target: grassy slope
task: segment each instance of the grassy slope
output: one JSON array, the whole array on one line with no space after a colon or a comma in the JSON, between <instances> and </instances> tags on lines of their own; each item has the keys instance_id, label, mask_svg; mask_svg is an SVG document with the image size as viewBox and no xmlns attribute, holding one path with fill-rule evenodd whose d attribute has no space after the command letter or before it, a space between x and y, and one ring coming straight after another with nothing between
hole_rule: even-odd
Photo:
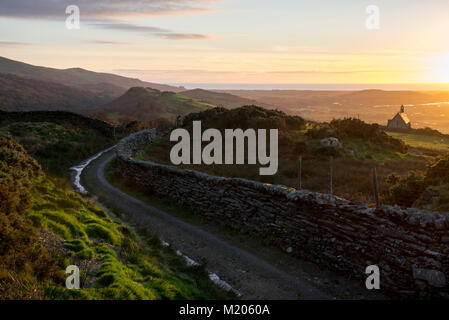
<instances>
[{"instance_id":1,"label":"grassy slope","mask_svg":"<svg viewBox=\"0 0 449 320\"><path fill-rule=\"evenodd\" d=\"M429 136L414 134L403 133L395 132L386 132L390 135L395 138L403 140L404 142L412 147L437 151L444 152L449 152L449 138L442 138L433 136Z\"/></svg>"},{"instance_id":2,"label":"grassy slope","mask_svg":"<svg viewBox=\"0 0 449 320\"><path fill-rule=\"evenodd\" d=\"M145 238L138 238L130 228L121 224L119 220L111 217L93 202L88 200L47 178L42 178L34 181L33 206L26 213L26 217L38 228L50 231L60 237L62 246L67 250L62 256L64 265L74 264L82 267L82 290L67 290L60 284L50 284L45 290L46 298L111 299L202 299L227 298L226 294L209 282L206 274L202 267L187 267L181 257L177 256L174 251L161 245L158 239L150 235Z\"/></svg>"},{"instance_id":3,"label":"grassy slope","mask_svg":"<svg viewBox=\"0 0 449 320\"><path fill-rule=\"evenodd\" d=\"M13 178L2 181L1 195L5 195L7 200L25 209L18 218L24 225L15 233L26 232L34 234L34 243L40 247L45 247L44 253L50 252L51 258L45 260L36 266L47 264L46 269L57 270L50 278L36 278L28 265L36 264L30 254L36 250L27 251L30 244L22 244L17 241L24 241L14 234L17 223L11 229L8 220L0 219L0 239L8 236L12 247L23 248L21 258L26 268L18 273L10 269L10 265L0 265L0 298L40 299L221 299L232 297L232 295L222 291L211 282L203 266L187 266L183 258L179 257L171 248L162 246L158 238L144 230L140 230L136 233L129 227L122 224L118 218L73 191L64 178L52 178L45 174L41 174L23 184L27 188L20 197L10 193L18 187ZM65 173L68 167L91 155L95 149L103 147L111 142L93 134L74 128L66 128L48 123L18 123L0 129L0 139L11 139L6 137L8 133L18 135L15 140L24 142L28 149L45 165L46 172L55 173ZM73 263L81 268L82 290L65 290L65 267ZM22 176L23 165L13 165L8 150L2 150L6 157L0 157L0 167L15 172L16 180ZM18 158L32 159L22 150ZM17 248L11 261L17 265ZM10 293L2 294L5 285L16 290L4 289ZM1 213L5 215L2 202ZM27 205L22 205L25 196Z\"/></svg>"},{"instance_id":4,"label":"grassy slope","mask_svg":"<svg viewBox=\"0 0 449 320\"><path fill-rule=\"evenodd\" d=\"M345 154L333 160L333 169L334 193L345 198L373 203L371 168L376 166L381 190L386 190L388 186L386 179L390 174L394 173L405 176L409 170L424 170L429 160L428 157L421 156L404 155L397 152L387 151L376 145L352 138L343 140L343 146L352 149L356 152L356 156ZM298 154L288 153L280 150L279 157L279 168L277 174L270 176L259 176L259 165L181 165L180 168L202 171L210 174L229 177L240 177L272 184L280 184L297 188ZM303 188L313 191L326 193L328 184L328 157L319 155L319 140L307 140L309 147L307 153L303 153L302 170ZM147 147L137 158L171 165L169 154L173 144L166 139L162 139Z\"/></svg>"},{"instance_id":5,"label":"grassy slope","mask_svg":"<svg viewBox=\"0 0 449 320\"><path fill-rule=\"evenodd\" d=\"M178 115L185 115L191 112L197 112L207 110L216 106L172 92L163 92L148 88L142 88L132 88L123 95L107 105L92 112L96 116L111 122L120 123L128 122L134 120L138 120L143 122L160 118L165 118L175 120Z\"/></svg>"},{"instance_id":6,"label":"grassy slope","mask_svg":"<svg viewBox=\"0 0 449 320\"><path fill-rule=\"evenodd\" d=\"M237 108L246 105L250 105L257 104L257 101L240 97L238 96L227 93L223 93L199 89L190 90L181 92L179 93L183 95L191 98L196 99L202 102L209 103L218 106L222 106L228 108Z\"/></svg>"},{"instance_id":7,"label":"grassy slope","mask_svg":"<svg viewBox=\"0 0 449 320\"><path fill-rule=\"evenodd\" d=\"M0 127L0 135L4 136L9 134L17 138L19 142L23 145L29 154L36 158L46 172L60 176L67 174L70 167L79 163L97 152L102 150L114 143L113 139L106 137L94 130L88 130L70 126L62 126L57 124L42 122L31 123L17 122L6 126Z\"/></svg>"}]
</instances>

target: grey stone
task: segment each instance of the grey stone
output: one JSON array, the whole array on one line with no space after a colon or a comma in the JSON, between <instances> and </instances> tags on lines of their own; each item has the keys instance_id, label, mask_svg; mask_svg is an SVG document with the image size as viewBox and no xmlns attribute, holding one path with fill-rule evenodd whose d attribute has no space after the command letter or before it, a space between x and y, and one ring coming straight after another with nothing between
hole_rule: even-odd
<instances>
[{"instance_id":1,"label":"grey stone","mask_svg":"<svg viewBox=\"0 0 449 320\"><path fill-rule=\"evenodd\" d=\"M428 284L434 287L444 287L446 284L446 279L445 275L441 271L428 269L414 268L413 269L413 275L414 279L427 281Z\"/></svg>"}]
</instances>

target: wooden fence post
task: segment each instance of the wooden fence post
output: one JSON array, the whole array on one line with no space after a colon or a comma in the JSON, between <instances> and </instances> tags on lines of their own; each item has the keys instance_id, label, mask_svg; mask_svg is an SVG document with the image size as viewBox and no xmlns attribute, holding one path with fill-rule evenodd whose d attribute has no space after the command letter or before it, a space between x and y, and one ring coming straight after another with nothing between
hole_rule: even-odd
<instances>
[{"instance_id":1,"label":"wooden fence post","mask_svg":"<svg viewBox=\"0 0 449 320\"><path fill-rule=\"evenodd\" d=\"M299 156L298 163L298 190L301 190L302 188L302 156Z\"/></svg>"},{"instance_id":2,"label":"wooden fence post","mask_svg":"<svg viewBox=\"0 0 449 320\"><path fill-rule=\"evenodd\" d=\"M375 201L376 205L376 208L380 208L379 192L378 187L378 182L376 168L374 167L373 166L372 170L373 188Z\"/></svg>"},{"instance_id":3,"label":"wooden fence post","mask_svg":"<svg viewBox=\"0 0 449 320\"><path fill-rule=\"evenodd\" d=\"M328 193L332 195L333 193L333 157L331 156L329 160L329 172L328 189Z\"/></svg>"}]
</instances>

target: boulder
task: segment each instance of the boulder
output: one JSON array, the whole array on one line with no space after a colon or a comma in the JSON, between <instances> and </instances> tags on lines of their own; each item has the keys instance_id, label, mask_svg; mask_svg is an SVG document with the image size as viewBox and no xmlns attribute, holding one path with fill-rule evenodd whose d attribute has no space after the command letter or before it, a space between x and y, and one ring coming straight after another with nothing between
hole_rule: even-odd
<instances>
[{"instance_id":1,"label":"boulder","mask_svg":"<svg viewBox=\"0 0 449 320\"><path fill-rule=\"evenodd\" d=\"M414 268L413 269L413 276L415 280L424 280L430 285L434 287L445 287L446 283L446 279L444 273L440 272L442 271L428 269Z\"/></svg>"},{"instance_id":2,"label":"boulder","mask_svg":"<svg viewBox=\"0 0 449 320\"><path fill-rule=\"evenodd\" d=\"M325 138L321 140L320 141L321 145L325 147L342 148L342 145L338 138L331 137L329 138Z\"/></svg>"}]
</instances>

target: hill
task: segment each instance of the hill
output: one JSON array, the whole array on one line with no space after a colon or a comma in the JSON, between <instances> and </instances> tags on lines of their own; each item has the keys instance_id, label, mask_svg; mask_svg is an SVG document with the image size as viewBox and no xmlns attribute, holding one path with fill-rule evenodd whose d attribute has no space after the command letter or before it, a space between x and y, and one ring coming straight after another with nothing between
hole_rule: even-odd
<instances>
[{"instance_id":1,"label":"hill","mask_svg":"<svg viewBox=\"0 0 449 320\"><path fill-rule=\"evenodd\" d=\"M99 73L79 68L61 69L57 69L32 65L0 57L0 73L10 73L21 77L40 80L43 81L54 82L68 86L90 91L102 97L110 99L117 97L124 93L128 89L135 86L141 86L148 87L160 90L177 92L186 90L184 88L154 83L146 82L136 79L129 78L108 73Z\"/></svg>"},{"instance_id":2,"label":"hill","mask_svg":"<svg viewBox=\"0 0 449 320\"><path fill-rule=\"evenodd\" d=\"M50 173L59 176L67 176L70 168L98 152L114 144L114 139L106 136L94 129L81 126L76 126L68 123L60 124L45 122L16 122L0 126L0 137L13 136L26 150L28 154L38 161L46 173Z\"/></svg>"},{"instance_id":3,"label":"hill","mask_svg":"<svg viewBox=\"0 0 449 320\"><path fill-rule=\"evenodd\" d=\"M184 118L183 127L191 131L192 121L201 120L202 130L213 127L222 130L229 128L256 128L278 128L278 148L279 162L277 174L270 176L260 176L259 171L260 165L243 164L236 166L227 165L181 164L180 168L200 171L219 176L243 178L273 184L279 184L295 188L298 184L298 157L302 156L302 189L324 193L328 192L329 157L333 156L333 190L334 194L347 199L373 203L372 168L376 166L380 191L387 193L391 186L389 176L393 175L404 176L410 171L423 172L428 164L435 160L436 151L429 155L423 151L420 155L410 148L402 141L386 134L379 125L366 123L361 120L353 118L334 120L328 123L307 122L301 117L287 115L281 111L269 110L255 106L246 106L230 110L218 108L188 115ZM171 165L170 151L177 142L172 142L167 135L138 153L138 159ZM338 143L330 147L328 142L330 137L338 139ZM391 197L382 199L384 204L395 204ZM208 143L202 143L203 148Z\"/></svg>"},{"instance_id":4,"label":"hill","mask_svg":"<svg viewBox=\"0 0 449 320\"><path fill-rule=\"evenodd\" d=\"M253 105L257 103L255 100L243 98L235 95L223 92L219 92L211 91L200 89L192 89L194 90L183 91L179 93L183 95L191 98L196 99L202 102L209 103L214 105L232 109L241 107L247 105Z\"/></svg>"},{"instance_id":5,"label":"hill","mask_svg":"<svg viewBox=\"0 0 449 320\"><path fill-rule=\"evenodd\" d=\"M10 74L4 74L0 73L0 109L7 111L25 111L48 110L61 110L72 111L81 113L106 103L108 100L90 91L67 86L57 83L25 78Z\"/></svg>"},{"instance_id":6,"label":"hill","mask_svg":"<svg viewBox=\"0 0 449 320\"><path fill-rule=\"evenodd\" d=\"M183 116L191 112L196 112L206 110L214 107L213 105L198 101L174 92L162 92L151 88L135 87L128 90L125 94L106 105L94 111L92 115L110 122L121 123L136 120L144 122L160 118L167 118L173 120L179 115Z\"/></svg>"}]
</instances>

